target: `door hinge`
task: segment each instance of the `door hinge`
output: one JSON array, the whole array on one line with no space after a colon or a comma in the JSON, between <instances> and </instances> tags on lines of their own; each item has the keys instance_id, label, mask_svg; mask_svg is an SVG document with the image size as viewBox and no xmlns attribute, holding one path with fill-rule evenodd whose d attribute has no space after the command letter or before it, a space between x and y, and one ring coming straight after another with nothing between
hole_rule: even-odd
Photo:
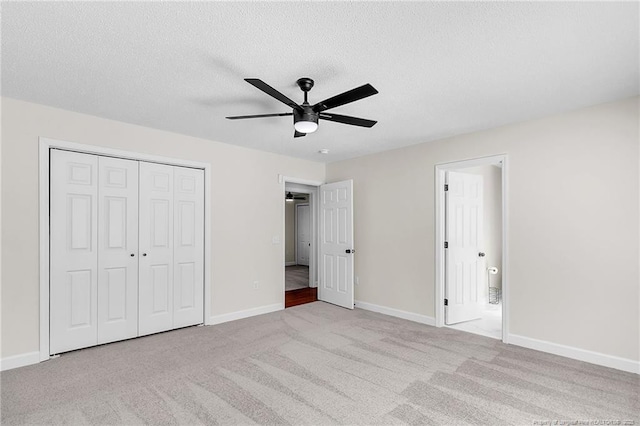
<instances>
[{"instance_id":1,"label":"door hinge","mask_svg":"<svg viewBox=\"0 0 640 426\"><path fill-rule=\"evenodd\" d=\"M447 249L448 249L448 243L446 240L444 243L444 248Z\"/></svg>"},{"instance_id":2,"label":"door hinge","mask_svg":"<svg viewBox=\"0 0 640 426\"><path fill-rule=\"evenodd\" d=\"M444 186L444 191L448 191L449 190L449 186L450 185L446 184Z\"/></svg>"},{"instance_id":3,"label":"door hinge","mask_svg":"<svg viewBox=\"0 0 640 426\"><path fill-rule=\"evenodd\" d=\"M444 305L447 306L448 306L448 299L444 299Z\"/></svg>"}]
</instances>

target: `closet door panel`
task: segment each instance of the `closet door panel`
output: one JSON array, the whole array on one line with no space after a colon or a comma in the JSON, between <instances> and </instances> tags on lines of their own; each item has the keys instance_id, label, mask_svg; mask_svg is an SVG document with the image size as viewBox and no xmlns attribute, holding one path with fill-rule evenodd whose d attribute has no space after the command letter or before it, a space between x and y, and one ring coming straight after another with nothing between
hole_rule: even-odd
<instances>
[{"instance_id":1,"label":"closet door panel","mask_svg":"<svg viewBox=\"0 0 640 426\"><path fill-rule=\"evenodd\" d=\"M98 167L98 156L51 149L50 157L50 354L56 354L97 344L97 284L98 278L97 219Z\"/></svg>"},{"instance_id":2,"label":"closet door panel","mask_svg":"<svg viewBox=\"0 0 640 426\"><path fill-rule=\"evenodd\" d=\"M140 246L139 271L139 336L167 330L173 328L173 252L174 210L173 193L174 182L173 167L159 164L139 162L139 242Z\"/></svg>"},{"instance_id":3,"label":"closet door panel","mask_svg":"<svg viewBox=\"0 0 640 426\"><path fill-rule=\"evenodd\" d=\"M135 337L138 335L138 161L104 157L99 157L98 220L98 344Z\"/></svg>"},{"instance_id":4,"label":"closet door panel","mask_svg":"<svg viewBox=\"0 0 640 426\"><path fill-rule=\"evenodd\" d=\"M174 328L203 323L204 277L203 273L204 241L204 170L179 167L174 167L174 292Z\"/></svg>"}]
</instances>

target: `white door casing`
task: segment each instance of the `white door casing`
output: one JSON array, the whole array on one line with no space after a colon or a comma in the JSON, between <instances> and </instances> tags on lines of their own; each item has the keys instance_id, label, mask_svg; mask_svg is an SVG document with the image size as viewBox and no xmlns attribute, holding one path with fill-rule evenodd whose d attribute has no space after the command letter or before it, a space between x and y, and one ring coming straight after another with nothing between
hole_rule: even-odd
<instances>
[{"instance_id":1,"label":"white door casing","mask_svg":"<svg viewBox=\"0 0 640 426\"><path fill-rule=\"evenodd\" d=\"M143 162L139 163L139 173L140 197L139 204L139 249L140 253L139 264L139 336L172 329L173 325L173 270L174 266L173 255L174 238L173 234L174 222L173 188L174 184L173 166Z\"/></svg>"},{"instance_id":2,"label":"white door casing","mask_svg":"<svg viewBox=\"0 0 640 426\"><path fill-rule=\"evenodd\" d=\"M320 186L320 282L318 298L323 301L338 305L352 310L354 306L353 233L353 180L347 180Z\"/></svg>"},{"instance_id":3,"label":"white door casing","mask_svg":"<svg viewBox=\"0 0 640 426\"><path fill-rule=\"evenodd\" d=\"M310 211L309 204L298 204L296 207L296 216L295 214L296 222L296 264L309 266L311 238L311 230Z\"/></svg>"},{"instance_id":4,"label":"white door casing","mask_svg":"<svg viewBox=\"0 0 640 426\"><path fill-rule=\"evenodd\" d=\"M50 150L50 180L51 184L50 197L50 256L51 260L50 275L50 342L49 353L54 354L90 346L97 344L97 299L98 265L97 228L98 156L57 150Z\"/></svg>"},{"instance_id":5,"label":"white door casing","mask_svg":"<svg viewBox=\"0 0 640 426\"><path fill-rule=\"evenodd\" d=\"M98 344L131 338L138 336L138 165L138 161L99 156L98 161L98 310Z\"/></svg>"},{"instance_id":6,"label":"white door casing","mask_svg":"<svg viewBox=\"0 0 640 426\"><path fill-rule=\"evenodd\" d=\"M203 323L204 283L203 271L204 251L204 174L203 170L179 167L174 167L174 259L173 328L181 327Z\"/></svg>"},{"instance_id":7,"label":"white door casing","mask_svg":"<svg viewBox=\"0 0 640 426\"><path fill-rule=\"evenodd\" d=\"M445 297L447 301L445 308L445 321L447 325L480 318L480 289L485 275L484 270L484 259L478 255L482 251L483 237L483 181L482 176L458 172L446 171L446 180L449 189L445 193L445 238L449 247L445 250Z\"/></svg>"}]
</instances>

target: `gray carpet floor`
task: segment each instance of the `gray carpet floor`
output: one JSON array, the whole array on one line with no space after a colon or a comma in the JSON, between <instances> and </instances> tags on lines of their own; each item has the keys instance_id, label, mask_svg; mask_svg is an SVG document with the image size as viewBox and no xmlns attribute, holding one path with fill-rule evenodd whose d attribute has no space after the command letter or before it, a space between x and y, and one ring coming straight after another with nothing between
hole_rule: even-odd
<instances>
[{"instance_id":1,"label":"gray carpet floor","mask_svg":"<svg viewBox=\"0 0 640 426\"><path fill-rule=\"evenodd\" d=\"M273 313L214 326L194 327L73 352L43 363L0 373L2 424L222 424L317 425L342 424L382 425L535 424L551 420L590 421L640 421L639 376L505 344L496 340L446 328L435 328L358 309L351 311L318 301Z\"/></svg>"},{"instance_id":2,"label":"gray carpet floor","mask_svg":"<svg viewBox=\"0 0 640 426\"><path fill-rule=\"evenodd\" d=\"M296 265L292 266L285 266L285 291L287 291L309 287L309 267L302 265Z\"/></svg>"}]
</instances>

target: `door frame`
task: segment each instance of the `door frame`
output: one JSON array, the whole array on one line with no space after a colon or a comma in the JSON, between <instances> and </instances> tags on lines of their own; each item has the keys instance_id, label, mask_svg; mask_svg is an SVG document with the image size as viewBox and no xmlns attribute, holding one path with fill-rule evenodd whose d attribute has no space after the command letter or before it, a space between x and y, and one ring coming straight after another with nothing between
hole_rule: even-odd
<instances>
[{"instance_id":1,"label":"door frame","mask_svg":"<svg viewBox=\"0 0 640 426\"><path fill-rule=\"evenodd\" d=\"M311 206L309 201L301 203L295 204L294 205L295 210L294 219L295 249L295 254L296 264L298 264L299 242L299 238L298 231L299 233L298 224L298 207L303 206L309 206L309 217L310 225L311 237L313 237L313 225L311 222L311 215L312 217ZM311 261L311 249L309 254L310 258L309 260ZM311 196L311 194L308 195Z\"/></svg>"},{"instance_id":2,"label":"door frame","mask_svg":"<svg viewBox=\"0 0 640 426\"><path fill-rule=\"evenodd\" d=\"M445 235L445 193L444 188L446 171L488 165L496 165L501 164L502 224L502 323L502 339L503 343L509 343L509 300L508 259L509 255L508 242L508 156L503 154L489 156L457 161L435 164L435 171L435 251L435 327L445 327L444 321L445 269L445 251L444 247Z\"/></svg>"},{"instance_id":3,"label":"door frame","mask_svg":"<svg viewBox=\"0 0 640 426\"><path fill-rule=\"evenodd\" d=\"M312 190L302 187L296 188L291 192L296 192L309 194L309 201L311 217L311 223L312 233L311 237L312 243L311 247L309 271L310 276L309 287L319 287L320 278L319 263L319 209L319 204L318 200L319 188L324 182L288 176L279 174L278 179L281 189L280 196L282 212L282 234L281 241L283 242L282 247L282 304L283 308L286 289L285 265L286 253L286 234L286 223L284 201L288 186L303 185L315 188Z\"/></svg>"},{"instance_id":4,"label":"door frame","mask_svg":"<svg viewBox=\"0 0 640 426\"><path fill-rule=\"evenodd\" d=\"M39 345L40 361L50 360L49 345L50 341L49 318L50 313L49 309L50 231L49 223L50 149L59 149L68 151L156 163L200 169L204 170L204 297L203 324L209 325L211 316L211 190L211 164L202 162L159 156L103 147L95 145L89 145L43 137L39 137L39 262L40 316Z\"/></svg>"}]
</instances>

